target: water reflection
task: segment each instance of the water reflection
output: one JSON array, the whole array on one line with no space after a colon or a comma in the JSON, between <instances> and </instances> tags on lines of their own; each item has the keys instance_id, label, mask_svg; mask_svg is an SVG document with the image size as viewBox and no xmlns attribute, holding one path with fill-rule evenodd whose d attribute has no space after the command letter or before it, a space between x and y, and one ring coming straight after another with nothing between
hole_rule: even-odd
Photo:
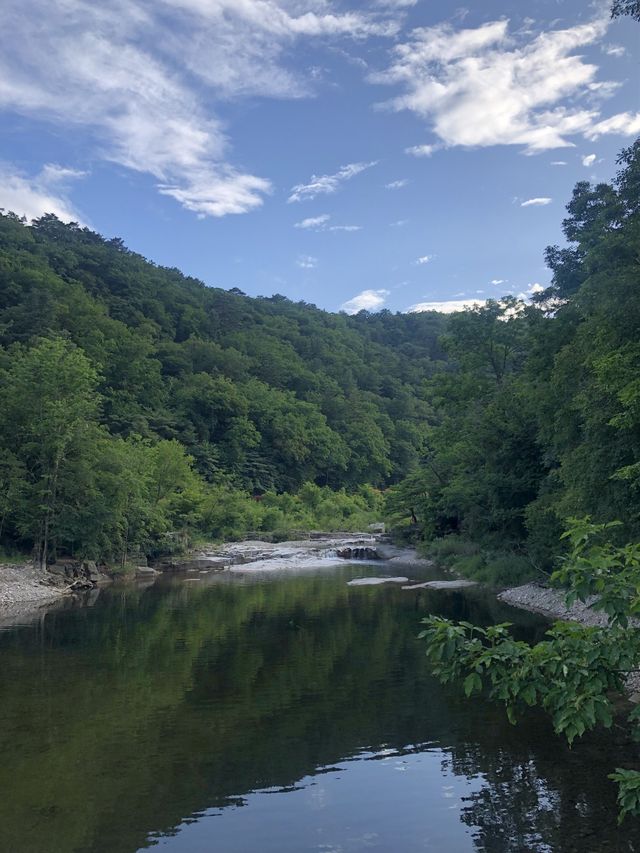
<instances>
[{"instance_id":1,"label":"water reflection","mask_svg":"<svg viewBox=\"0 0 640 853\"><path fill-rule=\"evenodd\" d=\"M528 714L524 727L509 727L502 711L482 702L467 703L454 691L445 691L428 676L422 648L415 638L420 616L429 611L482 623L505 619L505 610L480 592L410 592L391 587L347 587L346 580L364 572L362 567L346 567L326 573L218 580L214 585L187 583L103 592L92 608L56 609L37 624L0 634L0 849L17 853L128 852L153 846L172 851L345 851L579 851L640 850L636 830L616 828L614 790L605 775L630 749L624 739L594 737L569 751L538 715ZM544 628L539 620L522 616L518 624L521 636L533 636Z\"/></svg>"}]
</instances>

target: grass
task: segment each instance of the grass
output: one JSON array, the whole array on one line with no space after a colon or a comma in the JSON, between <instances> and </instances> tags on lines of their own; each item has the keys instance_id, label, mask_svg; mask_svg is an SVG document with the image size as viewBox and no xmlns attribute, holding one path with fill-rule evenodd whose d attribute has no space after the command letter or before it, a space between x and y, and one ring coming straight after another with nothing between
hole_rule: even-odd
<instances>
[{"instance_id":1,"label":"grass","mask_svg":"<svg viewBox=\"0 0 640 853\"><path fill-rule=\"evenodd\" d=\"M4 564L21 565L30 563L32 559L31 553L26 553L8 550L0 549L0 564Z\"/></svg>"},{"instance_id":2,"label":"grass","mask_svg":"<svg viewBox=\"0 0 640 853\"><path fill-rule=\"evenodd\" d=\"M538 572L524 554L513 551L488 548L457 535L450 535L424 544L420 549L424 555L439 565L449 569L463 577L496 587L508 587L525 583L537 577Z\"/></svg>"}]
</instances>

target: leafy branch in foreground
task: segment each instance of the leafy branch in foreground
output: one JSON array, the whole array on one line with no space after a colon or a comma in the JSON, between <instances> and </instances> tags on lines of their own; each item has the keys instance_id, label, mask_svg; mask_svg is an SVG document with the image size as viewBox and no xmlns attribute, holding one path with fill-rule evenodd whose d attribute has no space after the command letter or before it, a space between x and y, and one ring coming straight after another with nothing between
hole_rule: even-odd
<instances>
[{"instance_id":1,"label":"leafy branch in foreground","mask_svg":"<svg viewBox=\"0 0 640 853\"><path fill-rule=\"evenodd\" d=\"M607 624L603 627L588 627L559 621L547 633L547 639L532 646L513 638L506 623L483 629L466 622L457 623L435 616L423 619L424 629L419 636L426 640L426 652L436 676L442 683L461 682L467 697L480 693L505 704L509 720L515 724L518 706L539 706L550 715L556 733L564 735L570 743L598 725L611 726L613 718L611 695L622 692L627 674L637 670L640 662L640 632L630 618L640 612L640 545L617 546L599 541L618 525L614 523L595 525L588 519L571 519L566 535L573 549L552 578L568 588L566 599L568 607L577 599L606 614ZM640 771L619 768L609 777L619 784L620 819L629 814L640 816ZM638 727L640 723L640 709L638 705L628 719Z\"/></svg>"}]
</instances>

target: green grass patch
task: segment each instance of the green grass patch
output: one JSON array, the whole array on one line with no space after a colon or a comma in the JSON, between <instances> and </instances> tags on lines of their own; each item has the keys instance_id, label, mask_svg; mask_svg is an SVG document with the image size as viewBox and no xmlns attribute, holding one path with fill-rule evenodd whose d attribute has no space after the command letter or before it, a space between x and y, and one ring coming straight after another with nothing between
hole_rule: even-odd
<instances>
[{"instance_id":1,"label":"green grass patch","mask_svg":"<svg viewBox=\"0 0 640 853\"><path fill-rule=\"evenodd\" d=\"M536 569L525 555L512 551L487 547L456 535L450 535L421 545L420 551L429 559L463 577L483 583L490 586L501 587L513 586L525 583L537 577L538 573Z\"/></svg>"}]
</instances>

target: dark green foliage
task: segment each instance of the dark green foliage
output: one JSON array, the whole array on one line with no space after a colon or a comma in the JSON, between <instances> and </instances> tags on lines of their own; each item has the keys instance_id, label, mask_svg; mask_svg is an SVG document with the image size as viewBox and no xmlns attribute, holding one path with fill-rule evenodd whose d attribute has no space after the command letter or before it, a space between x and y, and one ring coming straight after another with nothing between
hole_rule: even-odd
<instances>
[{"instance_id":1,"label":"dark green foliage","mask_svg":"<svg viewBox=\"0 0 640 853\"><path fill-rule=\"evenodd\" d=\"M611 14L612 18L622 17L628 15L640 22L640 0L614 0L611 9Z\"/></svg>"},{"instance_id":2,"label":"dark green foliage","mask_svg":"<svg viewBox=\"0 0 640 853\"><path fill-rule=\"evenodd\" d=\"M330 525L348 529L375 519L379 501L358 491L364 482L380 486L403 479L418 462L431 411L423 392L424 378L432 374L443 354L437 340L445 324L441 315L335 315L280 297L252 299L239 292L211 288L172 269L164 269L129 251L120 240L107 240L76 224L65 225L49 214L29 225L12 214L0 215L0 546L34 548L41 566L57 555L99 556L123 565L131 554L169 550L190 536L240 536L249 531L283 531ZM315 487L324 488L314 511L280 493ZM259 506L252 497L266 496Z\"/></svg>"},{"instance_id":3,"label":"dark green foliage","mask_svg":"<svg viewBox=\"0 0 640 853\"><path fill-rule=\"evenodd\" d=\"M617 519L623 523L613 534L622 541L640 539L640 264L640 141L620 154L621 169L612 185L581 182L575 188L563 226L569 246L548 248L546 257L554 276L550 287L535 296L535 305L526 306L510 298L452 316L441 342L450 360L426 382L426 394L433 407L420 469L389 492L388 509L394 524L402 531L417 531L426 541L456 534L481 546L484 553L454 567L482 578L487 552L525 566L549 570L566 517L588 515L601 524Z\"/></svg>"},{"instance_id":4,"label":"dark green foliage","mask_svg":"<svg viewBox=\"0 0 640 853\"><path fill-rule=\"evenodd\" d=\"M293 303L281 296L252 299L238 292L211 288L172 269L160 268L128 250L120 240L106 240L87 229L46 216L28 226L13 215L0 216L0 341L5 361L16 343L30 348L38 338L64 336L82 350L99 376L98 390L102 397L101 422L111 434L179 440L193 457L198 471L210 482L224 482L253 491L294 489L309 480L334 487L354 487L366 481L381 485L408 474L419 457L430 411L421 389L425 377L431 375L442 352L437 342L445 321L440 315L331 315L305 303Z\"/></svg>"},{"instance_id":5,"label":"dark green foliage","mask_svg":"<svg viewBox=\"0 0 640 853\"><path fill-rule=\"evenodd\" d=\"M425 630L419 635L427 641L427 651L434 673L444 683L455 681L463 684L467 696L485 691L490 698L504 702L510 721L515 722L518 705L539 705L550 715L556 732L565 736L569 743L597 725L611 726L613 719L611 693L623 691L625 677L640 667L640 633L630 620L640 615L640 545L616 546L604 540L618 524L595 524L586 519L572 519L566 536L572 548L552 577L553 581L567 587L567 607L578 599L607 616L605 627L589 627L559 622L546 633L549 639L531 646L513 639L507 623L482 630L466 622L457 623L438 617L424 618ZM640 815L640 771L619 770L610 777L619 783L621 818L626 814ZM629 718L635 724L640 723L640 706L636 706Z\"/></svg>"}]
</instances>

